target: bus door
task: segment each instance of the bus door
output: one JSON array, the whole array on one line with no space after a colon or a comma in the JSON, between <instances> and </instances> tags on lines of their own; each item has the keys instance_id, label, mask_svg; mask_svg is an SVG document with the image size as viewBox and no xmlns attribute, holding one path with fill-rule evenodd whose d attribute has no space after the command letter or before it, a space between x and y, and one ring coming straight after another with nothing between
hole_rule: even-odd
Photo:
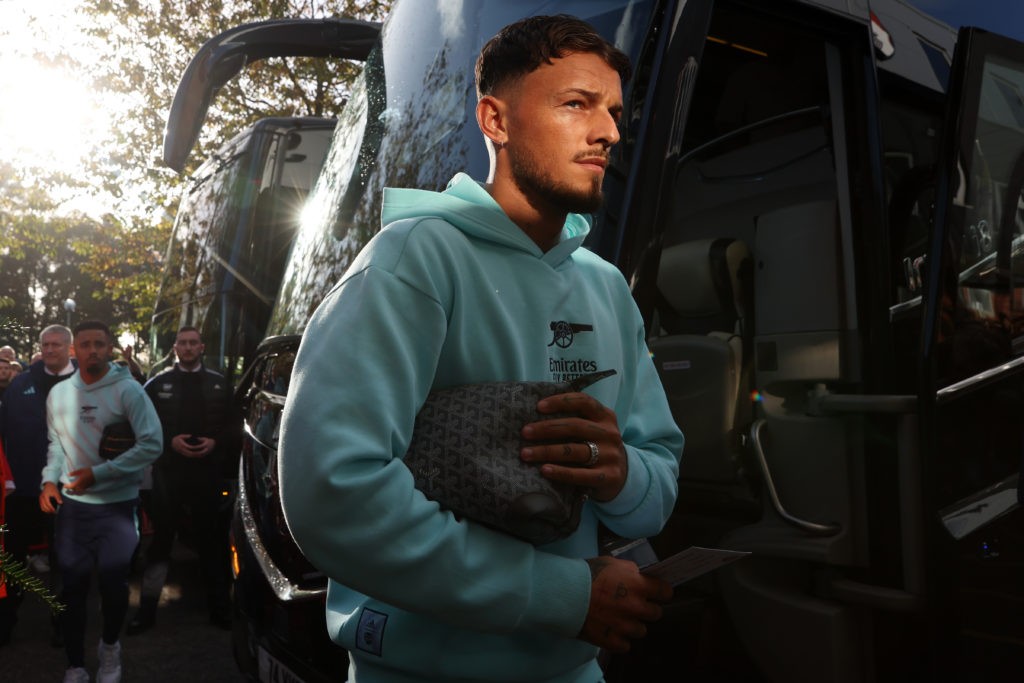
<instances>
[{"instance_id":1,"label":"bus door","mask_svg":"<svg viewBox=\"0 0 1024 683\"><path fill-rule=\"evenodd\" d=\"M873 610L911 610L917 603L901 582L880 582L872 573L872 500L889 493L866 468L869 412L892 413L894 424L916 409L913 395L867 395L869 346L862 325L873 302L861 295L873 288L869 246L880 241L883 188L879 141L872 142L870 121L878 118L870 20L823 10L818 3L764 3L718 0L712 3L686 3L684 11L706 10L700 49L670 41L663 62L674 70L659 79L660 94L642 158L658 159L657 182L641 180L630 208L620 258L648 327L648 343L675 417L686 437L676 510L665 530L651 542L661 558L693 544L751 552L750 557L680 587L663 623L655 624L629 663L631 674L673 665L732 680L861 681L874 678ZM895 459L895 438L886 452Z\"/></svg>"},{"instance_id":2,"label":"bus door","mask_svg":"<svg viewBox=\"0 0 1024 683\"><path fill-rule=\"evenodd\" d=\"M1024 655L1024 620L1019 615L1024 596L1021 568L1024 557L1024 514L1021 510L1020 478L1024 464L1024 199L1024 44L983 31L963 28L958 37L936 193L935 226L927 258L920 377L922 464L928 534L929 583L935 617L931 639L938 668L970 676L956 680L995 680L1012 672L1019 674Z\"/></svg>"}]
</instances>

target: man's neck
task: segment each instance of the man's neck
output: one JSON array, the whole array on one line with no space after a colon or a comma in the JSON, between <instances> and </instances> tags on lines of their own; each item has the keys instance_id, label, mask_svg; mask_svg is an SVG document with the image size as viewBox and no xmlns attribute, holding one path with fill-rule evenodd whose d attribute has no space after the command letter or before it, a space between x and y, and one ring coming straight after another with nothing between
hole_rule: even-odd
<instances>
[{"instance_id":1,"label":"man's neck","mask_svg":"<svg viewBox=\"0 0 1024 683\"><path fill-rule=\"evenodd\" d=\"M187 372L194 372L198 370L201 366L201 362L197 360L197 361L189 365L184 364L179 360L177 364L180 370Z\"/></svg>"},{"instance_id":2,"label":"man's neck","mask_svg":"<svg viewBox=\"0 0 1024 683\"><path fill-rule=\"evenodd\" d=\"M110 368L109 365L104 365L98 374L91 373L88 368L80 368L80 373L82 380L86 385L90 385L100 380L108 373Z\"/></svg>"},{"instance_id":3,"label":"man's neck","mask_svg":"<svg viewBox=\"0 0 1024 683\"><path fill-rule=\"evenodd\" d=\"M48 374L54 376L59 376L65 374L70 374L74 369L70 361L69 361L55 368L44 364L44 371Z\"/></svg>"},{"instance_id":4,"label":"man's neck","mask_svg":"<svg viewBox=\"0 0 1024 683\"><path fill-rule=\"evenodd\" d=\"M513 182L489 183L485 187L507 216L545 253L558 244L567 217L567 213L542 204L536 200L532 201L520 192Z\"/></svg>"}]
</instances>

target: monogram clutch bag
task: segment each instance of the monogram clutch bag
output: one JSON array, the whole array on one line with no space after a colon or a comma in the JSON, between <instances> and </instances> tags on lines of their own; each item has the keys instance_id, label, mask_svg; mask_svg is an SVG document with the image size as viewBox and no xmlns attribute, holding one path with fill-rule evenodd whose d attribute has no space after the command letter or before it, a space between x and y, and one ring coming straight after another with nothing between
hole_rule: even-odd
<instances>
[{"instance_id":1,"label":"monogram clutch bag","mask_svg":"<svg viewBox=\"0 0 1024 683\"><path fill-rule=\"evenodd\" d=\"M496 382L453 387L431 393L416 417L412 442L403 460L414 476L416 487L428 497L459 516L473 520L535 544L549 543L570 535L578 526L585 493L584 489L544 479L537 464L522 462L519 453L525 443L519 433L526 423L566 416L558 414L541 415L536 409L537 401L549 396L579 391L599 380L614 374L614 369L580 376L571 382Z\"/></svg>"}]
</instances>

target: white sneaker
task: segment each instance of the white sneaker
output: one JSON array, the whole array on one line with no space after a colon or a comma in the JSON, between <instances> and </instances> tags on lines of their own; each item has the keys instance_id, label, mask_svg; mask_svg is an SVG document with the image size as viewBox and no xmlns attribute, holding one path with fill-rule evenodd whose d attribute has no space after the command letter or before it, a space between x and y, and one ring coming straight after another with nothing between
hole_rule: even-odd
<instances>
[{"instance_id":1,"label":"white sneaker","mask_svg":"<svg viewBox=\"0 0 1024 683\"><path fill-rule=\"evenodd\" d=\"M121 679L121 647L119 642L109 645L101 640L98 647L99 667L97 673L97 683L120 683Z\"/></svg>"},{"instance_id":2,"label":"white sneaker","mask_svg":"<svg viewBox=\"0 0 1024 683\"><path fill-rule=\"evenodd\" d=\"M74 667L66 669L63 681L63 683L89 683L90 679L89 675L86 669L82 667Z\"/></svg>"},{"instance_id":3,"label":"white sneaker","mask_svg":"<svg viewBox=\"0 0 1024 683\"><path fill-rule=\"evenodd\" d=\"M48 558L45 554L39 553L30 556L28 563L30 568L37 573L46 573L50 571L50 567Z\"/></svg>"}]
</instances>

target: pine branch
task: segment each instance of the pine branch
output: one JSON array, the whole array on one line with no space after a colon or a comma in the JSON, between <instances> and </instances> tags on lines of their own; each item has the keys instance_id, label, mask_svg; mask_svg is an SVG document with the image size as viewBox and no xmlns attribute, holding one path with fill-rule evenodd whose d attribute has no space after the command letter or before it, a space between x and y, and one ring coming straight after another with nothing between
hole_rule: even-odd
<instances>
[{"instance_id":1,"label":"pine branch","mask_svg":"<svg viewBox=\"0 0 1024 683\"><path fill-rule=\"evenodd\" d=\"M56 596L50 592L43 582L37 577L31 575L28 569L5 550L0 549L0 581L7 581L9 585L15 585L19 586L29 593L34 594L45 602L53 613L59 613L65 609L65 605L57 600ZM6 532L6 526L0 526L0 533Z\"/></svg>"}]
</instances>

